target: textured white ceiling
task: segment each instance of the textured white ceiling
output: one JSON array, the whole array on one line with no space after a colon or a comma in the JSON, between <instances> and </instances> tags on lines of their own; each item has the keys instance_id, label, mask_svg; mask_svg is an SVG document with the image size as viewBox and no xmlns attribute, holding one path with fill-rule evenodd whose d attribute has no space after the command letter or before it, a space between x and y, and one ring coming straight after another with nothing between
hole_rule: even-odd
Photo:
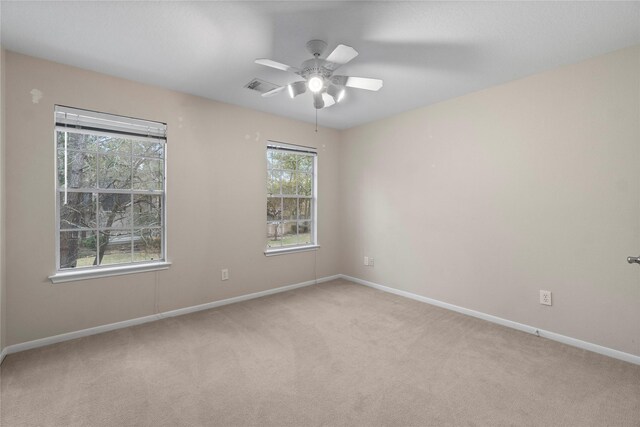
<instances>
[{"instance_id":1,"label":"textured white ceiling","mask_svg":"<svg viewBox=\"0 0 640 427\"><path fill-rule=\"evenodd\" d=\"M290 74L254 64L254 59L266 57L294 66L309 58L305 45L309 39L320 38L329 44L328 52L339 43L353 46L361 54L338 73L384 79L384 86L378 93L351 89L342 103L320 111L318 118L321 125L344 129L414 108L430 104L632 45L640 43L640 2L244 2L13 2L1 1L1 44L9 50L297 119L312 122L315 118L311 96L307 93L293 100L283 93L269 99L242 87L254 76L280 85L292 81Z\"/></svg>"}]
</instances>

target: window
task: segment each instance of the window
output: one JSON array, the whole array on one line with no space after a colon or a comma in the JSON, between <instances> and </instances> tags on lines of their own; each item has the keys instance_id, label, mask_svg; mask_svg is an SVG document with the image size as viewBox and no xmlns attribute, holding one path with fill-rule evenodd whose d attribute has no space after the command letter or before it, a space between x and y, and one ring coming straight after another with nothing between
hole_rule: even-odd
<instances>
[{"instance_id":1,"label":"window","mask_svg":"<svg viewBox=\"0 0 640 427\"><path fill-rule=\"evenodd\" d=\"M267 146L267 249L265 253L272 253L316 247L316 150L309 148L270 142Z\"/></svg>"},{"instance_id":2,"label":"window","mask_svg":"<svg viewBox=\"0 0 640 427\"><path fill-rule=\"evenodd\" d=\"M114 267L165 262L165 164L166 124L59 106L55 106L55 115L57 242L57 273L73 270L96 270Z\"/></svg>"}]
</instances>

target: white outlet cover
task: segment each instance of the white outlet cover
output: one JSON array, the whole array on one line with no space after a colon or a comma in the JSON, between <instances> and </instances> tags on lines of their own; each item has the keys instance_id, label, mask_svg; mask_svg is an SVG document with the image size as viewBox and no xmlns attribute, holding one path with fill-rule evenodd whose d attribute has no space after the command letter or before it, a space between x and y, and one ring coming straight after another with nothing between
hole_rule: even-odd
<instances>
[{"instance_id":1,"label":"white outlet cover","mask_svg":"<svg viewBox=\"0 0 640 427\"><path fill-rule=\"evenodd\" d=\"M552 304L552 295L551 291L541 290L540 291L540 304L545 305L551 306Z\"/></svg>"},{"instance_id":2,"label":"white outlet cover","mask_svg":"<svg viewBox=\"0 0 640 427\"><path fill-rule=\"evenodd\" d=\"M365 256L364 259L364 265L367 266L369 265L369 257Z\"/></svg>"}]
</instances>

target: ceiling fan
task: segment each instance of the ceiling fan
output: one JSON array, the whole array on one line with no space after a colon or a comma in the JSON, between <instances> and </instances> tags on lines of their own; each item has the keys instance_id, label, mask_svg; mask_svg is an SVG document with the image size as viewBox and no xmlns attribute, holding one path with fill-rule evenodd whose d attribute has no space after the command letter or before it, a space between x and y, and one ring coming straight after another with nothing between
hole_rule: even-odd
<instances>
[{"instance_id":1,"label":"ceiling fan","mask_svg":"<svg viewBox=\"0 0 640 427\"><path fill-rule=\"evenodd\" d=\"M339 67L349 62L357 56L358 52L352 47L340 44L324 59L320 58L327 46L326 42L319 40L311 40L306 45L308 51L312 54L313 58L303 62L299 69L270 59L256 59L255 63L296 74L304 79L293 82L287 85L278 87L261 95L265 97L272 96L287 89L291 99L309 90L313 95L315 108L320 109L331 106L343 100L346 92L346 87L377 91L383 86L383 81L379 79L338 75L333 74Z\"/></svg>"}]
</instances>

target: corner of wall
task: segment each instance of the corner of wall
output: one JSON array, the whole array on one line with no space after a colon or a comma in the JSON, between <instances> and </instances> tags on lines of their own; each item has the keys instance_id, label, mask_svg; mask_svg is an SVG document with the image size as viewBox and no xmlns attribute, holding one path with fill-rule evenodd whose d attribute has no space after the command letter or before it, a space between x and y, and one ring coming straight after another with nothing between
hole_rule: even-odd
<instances>
[{"instance_id":1,"label":"corner of wall","mask_svg":"<svg viewBox=\"0 0 640 427\"><path fill-rule=\"evenodd\" d=\"M4 98L5 76L5 49L0 45L0 364L2 361L6 340L6 290L5 257L5 194L4 187L5 183L4 176L5 171L4 166L5 130L5 113Z\"/></svg>"},{"instance_id":2,"label":"corner of wall","mask_svg":"<svg viewBox=\"0 0 640 427\"><path fill-rule=\"evenodd\" d=\"M338 269L341 274L348 272L353 259L350 255L351 246L347 244L353 237L350 233L351 227L348 219L354 204L350 199L352 197L347 188L349 184L349 175L352 163L354 159L351 155L348 145L350 138L351 128L347 128L339 130L338 137L338 143L339 147L338 154L338 181L340 184L338 198L338 207L341 220L338 225L339 229L340 242L339 249L339 260Z\"/></svg>"}]
</instances>

